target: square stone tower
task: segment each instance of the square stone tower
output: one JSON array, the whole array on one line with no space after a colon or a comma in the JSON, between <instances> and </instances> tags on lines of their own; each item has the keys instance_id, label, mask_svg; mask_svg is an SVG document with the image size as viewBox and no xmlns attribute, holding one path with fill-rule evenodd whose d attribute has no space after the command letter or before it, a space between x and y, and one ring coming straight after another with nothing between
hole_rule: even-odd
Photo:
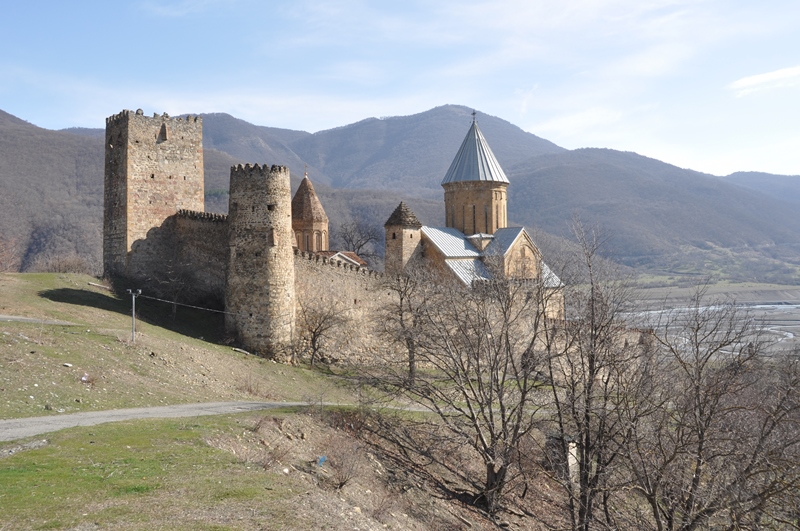
<instances>
[{"instance_id":1,"label":"square stone tower","mask_svg":"<svg viewBox=\"0 0 800 531\"><path fill-rule=\"evenodd\" d=\"M106 138L103 259L105 276L133 276L158 262L158 249L154 249L155 241L143 243L137 250L135 262L131 260L131 250L137 241L146 242L149 230L161 226L166 219L180 210L204 211L204 183L201 117L171 118L166 114L146 118L141 110L133 111L125 110L106 119Z\"/></svg>"}]
</instances>

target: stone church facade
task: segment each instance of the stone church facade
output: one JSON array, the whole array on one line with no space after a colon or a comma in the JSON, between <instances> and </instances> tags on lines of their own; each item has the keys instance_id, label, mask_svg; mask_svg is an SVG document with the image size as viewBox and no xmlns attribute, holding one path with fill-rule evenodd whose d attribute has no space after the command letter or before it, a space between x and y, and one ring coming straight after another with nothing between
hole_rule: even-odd
<instances>
[{"instance_id":1,"label":"stone church facade","mask_svg":"<svg viewBox=\"0 0 800 531\"><path fill-rule=\"evenodd\" d=\"M355 315L371 314L385 296L383 273L368 270L355 254L330 251L328 219L307 175L292 198L289 169L283 166L239 165L231 168L228 216L204 212L202 117L145 116L141 111L124 111L106 119L106 143L103 251L104 274L110 279L121 279L168 294L174 300L180 296L224 304L226 330L252 352L271 357L285 357L296 340L298 292L334 291ZM490 279L497 267L487 267L487 263L499 264L503 274L545 282L546 287L559 290L562 284L543 262L541 254L524 228L507 228L507 189L509 182L474 121L442 184L445 190L446 227L424 227L403 202L386 222L386 274L398 275L411 263L422 261L449 273L465 284ZM553 316L563 315L563 302L547 310Z\"/></svg>"}]
</instances>

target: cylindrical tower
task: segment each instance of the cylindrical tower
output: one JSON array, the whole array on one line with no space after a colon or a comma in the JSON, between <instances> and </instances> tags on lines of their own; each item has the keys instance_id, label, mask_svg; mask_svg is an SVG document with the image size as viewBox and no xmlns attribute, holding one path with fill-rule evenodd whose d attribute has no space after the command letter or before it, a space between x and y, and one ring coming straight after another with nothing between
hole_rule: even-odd
<instances>
[{"instance_id":1,"label":"cylindrical tower","mask_svg":"<svg viewBox=\"0 0 800 531\"><path fill-rule=\"evenodd\" d=\"M446 226L455 228L467 235L479 233L493 234L499 229L507 227L507 190L509 182L500 165L478 127L477 121L474 121L441 184L445 190Z\"/></svg>"},{"instance_id":2,"label":"cylindrical tower","mask_svg":"<svg viewBox=\"0 0 800 531\"><path fill-rule=\"evenodd\" d=\"M226 287L226 328L248 348L261 355L269 357L289 358L294 337L295 315L294 261L291 212L290 172L287 167L274 165L270 166L248 165L231 167L228 223L230 248Z\"/></svg>"}]
</instances>

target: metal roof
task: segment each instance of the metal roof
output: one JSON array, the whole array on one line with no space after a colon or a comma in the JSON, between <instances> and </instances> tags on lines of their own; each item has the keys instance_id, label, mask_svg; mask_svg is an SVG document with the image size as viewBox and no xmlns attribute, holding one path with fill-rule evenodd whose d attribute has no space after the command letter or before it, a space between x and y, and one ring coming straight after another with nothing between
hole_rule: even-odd
<instances>
[{"instance_id":1,"label":"metal roof","mask_svg":"<svg viewBox=\"0 0 800 531\"><path fill-rule=\"evenodd\" d=\"M455 182L474 181L489 181L509 183L507 178L500 165L478 127L477 121L473 121L472 125L468 132L443 180L442 185Z\"/></svg>"},{"instance_id":2,"label":"metal roof","mask_svg":"<svg viewBox=\"0 0 800 531\"><path fill-rule=\"evenodd\" d=\"M561 288L565 286L558 276L549 268L546 263L542 262L542 272L541 274L544 285L547 288Z\"/></svg>"},{"instance_id":3,"label":"metal roof","mask_svg":"<svg viewBox=\"0 0 800 531\"><path fill-rule=\"evenodd\" d=\"M426 239L443 254L445 263L452 272L466 285L470 285L476 280L488 280L493 277L482 260L487 256L505 256L511 247L523 233L527 233L524 227L509 227L497 230L493 236L493 240L482 253L474 247L466 236L455 228L423 226L421 230ZM541 279L546 288L559 288L564 287L563 281L542 261L541 266Z\"/></svg>"},{"instance_id":4,"label":"metal roof","mask_svg":"<svg viewBox=\"0 0 800 531\"><path fill-rule=\"evenodd\" d=\"M505 256L511 247L525 230L523 227L508 227L504 228L501 228L495 231L493 239L486 248L484 252L485 255L501 256Z\"/></svg>"},{"instance_id":5,"label":"metal roof","mask_svg":"<svg viewBox=\"0 0 800 531\"><path fill-rule=\"evenodd\" d=\"M444 261L448 267L465 285L470 285L477 280L487 280L491 278L491 275L483 263L480 259L451 259Z\"/></svg>"},{"instance_id":6,"label":"metal roof","mask_svg":"<svg viewBox=\"0 0 800 531\"><path fill-rule=\"evenodd\" d=\"M462 232L454 228L444 227L433 227L423 226L421 230L425 237L443 254L445 258L477 258L481 257L481 253L469 242Z\"/></svg>"}]
</instances>

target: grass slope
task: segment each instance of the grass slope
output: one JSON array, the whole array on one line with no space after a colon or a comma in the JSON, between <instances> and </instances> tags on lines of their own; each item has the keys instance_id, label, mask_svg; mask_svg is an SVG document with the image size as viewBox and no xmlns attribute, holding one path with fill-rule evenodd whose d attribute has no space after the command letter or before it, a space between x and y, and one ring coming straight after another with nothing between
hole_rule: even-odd
<instances>
[{"instance_id":1,"label":"grass slope","mask_svg":"<svg viewBox=\"0 0 800 531\"><path fill-rule=\"evenodd\" d=\"M315 407L180 419L138 420L67 429L34 438L0 443L0 529L252 530L275 529L490 529L496 526L446 485L464 482L449 472L438 472L429 452L414 459L390 446L383 437L392 424L388 416L365 416L359 408L327 409ZM358 402L338 378L303 368L280 365L211 342L219 337L221 325L218 315L181 308L172 322L168 306L138 298L137 343L130 343L130 303L88 284L96 279L80 275L36 274L1 274L0 279L0 314L33 318L39 322L0 321L0 419L117 408L242 399ZM457 459L459 470L472 460L450 447L434 460ZM529 517L511 528L537 529ZM322 468L315 464L320 455L327 458ZM73 324L45 324L56 319Z\"/></svg>"}]
</instances>

